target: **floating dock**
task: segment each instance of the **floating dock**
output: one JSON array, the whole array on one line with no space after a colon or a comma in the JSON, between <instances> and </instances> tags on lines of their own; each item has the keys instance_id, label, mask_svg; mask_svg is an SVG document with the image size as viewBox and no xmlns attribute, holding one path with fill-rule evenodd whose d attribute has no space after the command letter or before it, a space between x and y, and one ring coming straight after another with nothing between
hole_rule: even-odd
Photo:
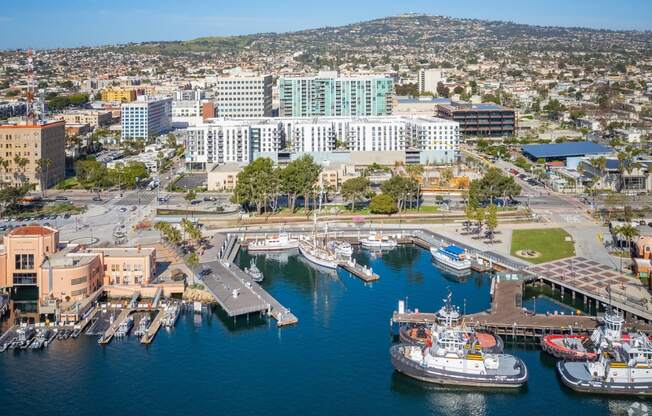
<instances>
[{"instance_id":1,"label":"floating dock","mask_svg":"<svg viewBox=\"0 0 652 416\"><path fill-rule=\"evenodd\" d=\"M151 343L158 332L162 324L162 319L165 314L159 310L156 315L154 319L150 324L145 334L141 337L140 342L147 345Z\"/></svg>"},{"instance_id":2,"label":"floating dock","mask_svg":"<svg viewBox=\"0 0 652 416\"><path fill-rule=\"evenodd\" d=\"M379 275L373 272L371 268L363 266L353 261L339 263L338 266L364 281L366 283L372 282L380 279Z\"/></svg>"},{"instance_id":3,"label":"floating dock","mask_svg":"<svg viewBox=\"0 0 652 416\"><path fill-rule=\"evenodd\" d=\"M99 344L105 345L109 343L115 334L120 325L133 311L132 309L128 308L122 310L120 314L115 320L109 327L98 341Z\"/></svg>"}]
</instances>

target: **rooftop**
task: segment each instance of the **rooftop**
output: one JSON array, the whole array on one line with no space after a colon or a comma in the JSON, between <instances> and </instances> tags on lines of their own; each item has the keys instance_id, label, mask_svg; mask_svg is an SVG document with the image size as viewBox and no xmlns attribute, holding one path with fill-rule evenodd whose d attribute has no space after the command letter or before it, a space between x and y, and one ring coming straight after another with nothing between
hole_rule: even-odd
<instances>
[{"instance_id":1,"label":"rooftop","mask_svg":"<svg viewBox=\"0 0 652 416\"><path fill-rule=\"evenodd\" d=\"M567 142L555 144L527 145L522 146L522 151L524 154L528 154L535 158L550 158L559 157L557 158L589 155L604 154L608 154L613 152L613 149L599 144L587 141L581 141L579 142Z\"/></svg>"},{"instance_id":2,"label":"rooftop","mask_svg":"<svg viewBox=\"0 0 652 416\"><path fill-rule=\"evenodd\" d=\"M58 231L54 229L49 227L37 225L30 225L28 226L16 228L9 232L8 236L43 236L52 234Z\"/></svg>"},{"instance_id":3,"label":"rooftop","mask_svg":"<svg viewBox=\"0 0 652 416\"><path fill-rule=\"evenodd\" d=\"M142 257L151 255L155 250L154 248L124 247L117 247L113 248L91 248L87 251L96 253L101 252L103 253L105 257Z\"/></svg>"}]
</instances>

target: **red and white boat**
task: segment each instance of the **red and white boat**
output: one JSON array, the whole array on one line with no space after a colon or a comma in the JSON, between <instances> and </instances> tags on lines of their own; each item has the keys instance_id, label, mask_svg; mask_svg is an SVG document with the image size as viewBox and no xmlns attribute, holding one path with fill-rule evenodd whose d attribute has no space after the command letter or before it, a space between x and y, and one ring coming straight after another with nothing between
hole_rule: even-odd
<instances>
[{"instance_id":1,"label":"red and white boat","mask_svg":"<svg viewBox=\"0 0 652 416\"><path fill-rule=\"evenodd\" d=\"M565 335L563 334L556 334L546 335L542 337L541 344L542 349L548 353L558 358L567 360L578 361L582 361L586 360L593 361L599 358L599 353L606 348L622 345L630 340L630 334L622 332L625 321L621 313L613 309L608 309L603 318L603 325L593 331L592 335L578 334Z\"/></svg>"}]
</instances>

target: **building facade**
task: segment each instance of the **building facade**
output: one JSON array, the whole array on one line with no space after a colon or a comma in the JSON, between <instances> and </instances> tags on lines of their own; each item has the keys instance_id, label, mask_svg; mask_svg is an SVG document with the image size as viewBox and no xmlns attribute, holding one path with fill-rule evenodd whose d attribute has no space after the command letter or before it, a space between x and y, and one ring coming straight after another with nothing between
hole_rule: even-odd
<instances>
[{"instance_id":1,"label":"building facade","mask_svg":"<svg viewBox=\"0 0 652 416\"><path fill-rule=\"evenodd\" d=\"M413 152L412 163L451 163L456 160L459 148L459 125L455 122L429 117L390 117L335 117L271 118L247 120L233 120L213 119L200 126L191 127L187 130L186 143L186 163L190 168L211 170L216 165L231 163L246 164L259 157L268 157L280 162L286 153L292 155L309 154L319 161L335 161L335 153L368 153L372 154Z\"/></svg>"},{"instance_id":2,"label":"building facade","mask_svg":"<svg viewBox=\"0 0 652 416\"><path fill-rule=\"evenodd\" d=\"M309 117L316 116L320 117L343 116L384 116L392 114L392 106L394 94L394 82L392 78L384 76L339 77L337 73L327 72L320 72L317 76L309 77L284 77L279 80L279 116L284 117Z\"/></svg>"},{"instance_id":3,"label":"building facade","mask_svg":"<svg viewBox=\"0 0 652 416\"><path fill-rule=\"evenodd\" d=\"M135 89L110 88L101 91L101 97L102 101L115 102L131 102L136 100L137 94Z\"/></svg>"},{"instance_id":4,"label":"building facade","mask_svg":"<svg viewBox=\"0 0 652 416\"><path fill-rule=\"evenodd\" d=\"M65 171L65 121L58 121L49 123L30 125L23 124L19 125L0 125L0 160L8 162L7 169L3 169L0 175L3 182L13 185L30 184L35 190L41 190L42 185L49 188L64 179ZM39 160L45 160L49 162L39 167Z\"/></svg>"},{"instance_id":5,"label":"building facade","mask_svg":"<svg viewBox=\"0 0 652 416\"><path fill-rule=\"evenodd\" d=\"M243 73L231 75L218 77L216 87L216 115L220 117L237 118L235 119L247 118L272 117L272 75L259 75Z\"/></svg>"},{"instance_id":6,"label":"building facade","mask_svg":"<svg viewBox=\"0 0 652 416\"><path fill-rule=\"evenodd\" d=\"M438 84L446 82L447 78L446 70L439 69L421 69L418 74L418 90L420 94L426 93L430 93L436 95L438 94L437 91Z\"/></svg>"},{"instance_id":7,"label":"building facade","mask_svg":"<svg viewBox=\"0 0 652 416\"><path fill-rule=\"evenodd\" d=\"M67 301L83 299L104 285L145 285L151 283L155 275L156 254L154 248L108 248L86 249L78 245L69 245L62 247L59 238L59 232L53 228L37 225L31 225L11 230L4 238L4 248L0 253L0 287L12 289L18 287L37 287L40 301L54 300Z\"/></svg>"},{"instance_id":8,"label":"building facade","mask_svg":"<svg viewBox=\"0 0 652 416\"><path fill-rule=\"evenodd\" d=\"M460 126L460 131L463 136L478 136L482 137L493 136L513 136L516 126L516 116L514 110L493 103L483 104L474 104L454 101L449 105L437 105L437 116L441 118L458 122Z\"/></svg>"},{"instance_id":9,"label":"building facade","mask_svg":"<svg viewBox=\"0 0 652 416\"><path fill-rule=\"evenodd\" d=\"M77 110L75 111L66 112L55 116L55 118L66 122L66 124L80 125L87 124L94 128L109 126L112 122L113 118L111 111L87 110Z\"/></svg>"},{"instance_id":10,"label":"building facade","mask_svg":"<svg viewBox=\"0 0 652 416\"><path fill-rule=\"evenodd\" d=\"M171 115L172 99L168 97L164 98L158 98L146 96L140 96L137 101L122 104L121 109L122 131L121 135L122 139L147 139L152 136L156 136L171 130Z\"/></svg>"}]
</instances>

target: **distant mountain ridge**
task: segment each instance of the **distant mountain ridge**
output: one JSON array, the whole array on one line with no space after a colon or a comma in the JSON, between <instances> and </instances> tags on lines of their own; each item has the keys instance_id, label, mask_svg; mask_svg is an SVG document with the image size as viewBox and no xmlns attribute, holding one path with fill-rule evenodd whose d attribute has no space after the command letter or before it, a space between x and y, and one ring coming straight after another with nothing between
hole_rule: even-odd
<instances>
[{"instance_id":1,"label":"distant mountain ridge","mask_svg":"<svg viewBox=\"0 0 652 416\"><path fill-rule=\"evenodd\" d=\"M334 27L327 27L282 33L264 33L236 36L208 36L186 41L145 42L114 47L126 51L172 55L195 54L237 55L249 53L276 53L299 52L339 53L366 52L390 53L398 50L430 53L459 48L475 49L522 48L532 51L601 52L621 53L625 51L649 54L652 47L652 31L614 30L548 26L536 26L510 22L455 18L420 14L404 14Z\"/></svg>"}]
</instances>

